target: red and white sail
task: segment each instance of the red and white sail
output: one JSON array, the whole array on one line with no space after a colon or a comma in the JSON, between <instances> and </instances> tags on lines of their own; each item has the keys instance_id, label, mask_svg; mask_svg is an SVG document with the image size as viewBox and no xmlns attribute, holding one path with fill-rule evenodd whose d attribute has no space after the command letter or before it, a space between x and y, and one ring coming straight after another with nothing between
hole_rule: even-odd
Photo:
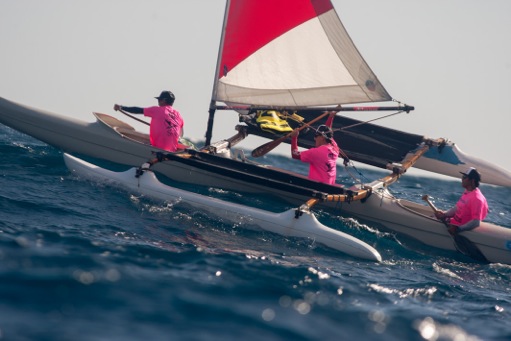
<instances>
[{"instance_id":1,"label":"red and white sail","mask_svg":"<svg viewBox=\"0 0 511 341\"><path fill-rule=\"evenodd\" d=\"M212 100L228 103L293 107L315 106L384 101L392 100L390 96L383 87L357 50L342 24L330 0L228 0L226 11Z\"/></svg>"}]
</instances>

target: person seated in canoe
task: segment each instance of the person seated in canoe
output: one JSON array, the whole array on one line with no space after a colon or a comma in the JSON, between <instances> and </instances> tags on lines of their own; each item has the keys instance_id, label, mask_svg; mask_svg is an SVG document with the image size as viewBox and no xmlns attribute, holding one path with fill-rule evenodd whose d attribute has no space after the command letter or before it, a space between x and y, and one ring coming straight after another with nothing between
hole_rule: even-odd
<instances>
[{"instance_id":1,"label":"person seated in canoe","mask_svg":"<svg viewBox=\"0 0 511 341\"><path fill-rule=\"evenodd\" d=\"M333 137L332 125L336 112L332 110L329 115L325 125L320 125L316 130L314 139L315 141L315 147L305 151L300 152L298 149L298 138L299 132L298 128L293 131L290 136L292 137L291 144L291 150L292 158L310 164L308 177L310 179L329 184L335 184L336 176L336 162L340 152L340 150Z\"/></svg>"},{"instance_id":2,"label":"person seated in canoe","mask_svg":"<svg viewBox=\"0 0 511 341\"><path fill-rule=\"evenodd\" d=\"M481 175L475 168L471 167L465 173L461 172L462 176L462 187L466 189L456 205L447 211L438 210L435 214L437 218L444 221L450 225L449 233L453 235L460 232L467 231L477 228L487 215L488 211L488 205L486 199L478 187L481 180Z\"/></svg>"},{"instance_id":3,"label":"person seated in canoe","mask_svg":"<svg viewBox=\"0 0 511 341\"><path fill-rule=\"evenodd\" d=\"M174 94L170 91L162 91L158 97L154 97L158 100L158 106L154 106L145 108L135 107L128 107L117 104L114 105L114 110L123 110L130 113L137 114L143 114L144 116L151 117L150 130L150 143L155 147L172 152L176 151L179 149L185 149L188 147L179 143L179 139L182 133L184 125L184 121L180 113L173 106L175 99Z\"/></svg>"}]
</instances>

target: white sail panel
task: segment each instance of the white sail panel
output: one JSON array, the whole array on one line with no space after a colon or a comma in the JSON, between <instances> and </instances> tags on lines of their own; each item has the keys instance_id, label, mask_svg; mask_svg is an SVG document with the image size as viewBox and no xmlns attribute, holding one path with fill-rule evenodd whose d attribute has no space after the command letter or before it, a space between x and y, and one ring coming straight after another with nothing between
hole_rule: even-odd
<instances>
[{"instance_id":1,"label":"white sail panel","mask_svg":"<svg viewBox=\"0 0 511 341\"><path fill-rule=\"evenodd\" d=\"M249 57L229 72L227 76L222 78L221 82L227 85L248 88L273 90L284 89L296 89L337 86L341 81L344 85L356 85L354 80L346 69L339 63L337 54L330 43L318 19L307 22L268 44ZM322 52L318 54L306 53L305 48ZM299 51L303 53L294 53L290 56L288 51Z\"/></svg>"},{"instance_id":2,"label":"white sail panel","mask_svg":"<svg viewBox=\"0 0 511 341\"><path fill-rule=\"evenodd\" d=\"M213 100L229 103L294 107L329 105L391 100L391 98L379 82L356 49L341 23L334 9L297 26L260 48L218 79Z\"/></svg>"}]
</instances>

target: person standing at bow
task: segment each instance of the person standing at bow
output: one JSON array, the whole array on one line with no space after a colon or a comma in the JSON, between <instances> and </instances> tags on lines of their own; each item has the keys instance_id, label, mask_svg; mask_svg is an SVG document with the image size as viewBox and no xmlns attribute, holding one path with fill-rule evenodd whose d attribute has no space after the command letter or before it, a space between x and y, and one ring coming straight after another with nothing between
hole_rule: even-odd
<instances>
[{"instance_id":1,"label":"person standing at bow","mask_svg":"<svg viewBox=\"0 0 511 341\"><path fill-rule=\"evenodd\" d=\"M298 149L298 140L299 130L295 129L291 134L291 148L292 158L310 164L309 169L309 179L329 184L335 184L336 176L336 162L340 152L340 150L333 137L333 131L331 129L336 112L331 111L325 125L320 125L316 130L314 140L315 138L315 147L305 151L300 152Z\"/></svg>"},{"instance_id":2,"label":"person standing at bow","mask_svg":"<svg viewBox=\"0 0 511 341\"><path fill-rule=\"evenodd\" d=\"M438 219L445 221L450 224L449 233L453 235L460 232L467 231L477 228L487 215L488 211L488 205L486 199L478 187L481 180L481 174L474 168L470 167L466 173L460 172L462 175L462 181L461 185L466 189L456 205L447 211L439 211L435 214Z\"/></svg>"},{"instance_id":3,"label":"person standing at bow","mask_svg":"<svg viewBox=\"0 0 511 341\"><path fill-rule=\"evenodd\" d=\"M143 114L144 116L151 117L150 130L150 141L152 145L158 148L173 152L179 149L184 149L187 147L178 143L184 126L184 122L180 113L173 106L175 99L174 94L170 91L162 91L158 97L154 97L158 100L158 106L154 106L145 108L135 107L128 107L116 104L114 106L114 110L123 110L130 113L137 114Z\"/></svg>"}]
</instances>

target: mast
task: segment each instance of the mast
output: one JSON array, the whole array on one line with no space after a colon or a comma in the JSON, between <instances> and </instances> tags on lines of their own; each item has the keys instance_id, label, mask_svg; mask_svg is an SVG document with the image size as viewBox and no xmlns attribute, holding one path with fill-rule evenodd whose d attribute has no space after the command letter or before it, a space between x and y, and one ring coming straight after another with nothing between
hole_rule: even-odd
<instances>
[{"instance_id":1,"label":"mast","mask_svg":"<svg viewBox=\"0 0 511 341\"><path fill-rule=\"evenodd\" d=\"M206 139L205 144L207 146L211 144L212 133L214 121L214 117L216 109L216 96L219 73L222 53L224 44L226 27L227 23L230 4L231 0L227 0L225 10L221 38L218 51L217 62L213 87L211 99L208 113L209 113L207 126L207 130L205 136Z\"/></svg>"}]
</instances>

